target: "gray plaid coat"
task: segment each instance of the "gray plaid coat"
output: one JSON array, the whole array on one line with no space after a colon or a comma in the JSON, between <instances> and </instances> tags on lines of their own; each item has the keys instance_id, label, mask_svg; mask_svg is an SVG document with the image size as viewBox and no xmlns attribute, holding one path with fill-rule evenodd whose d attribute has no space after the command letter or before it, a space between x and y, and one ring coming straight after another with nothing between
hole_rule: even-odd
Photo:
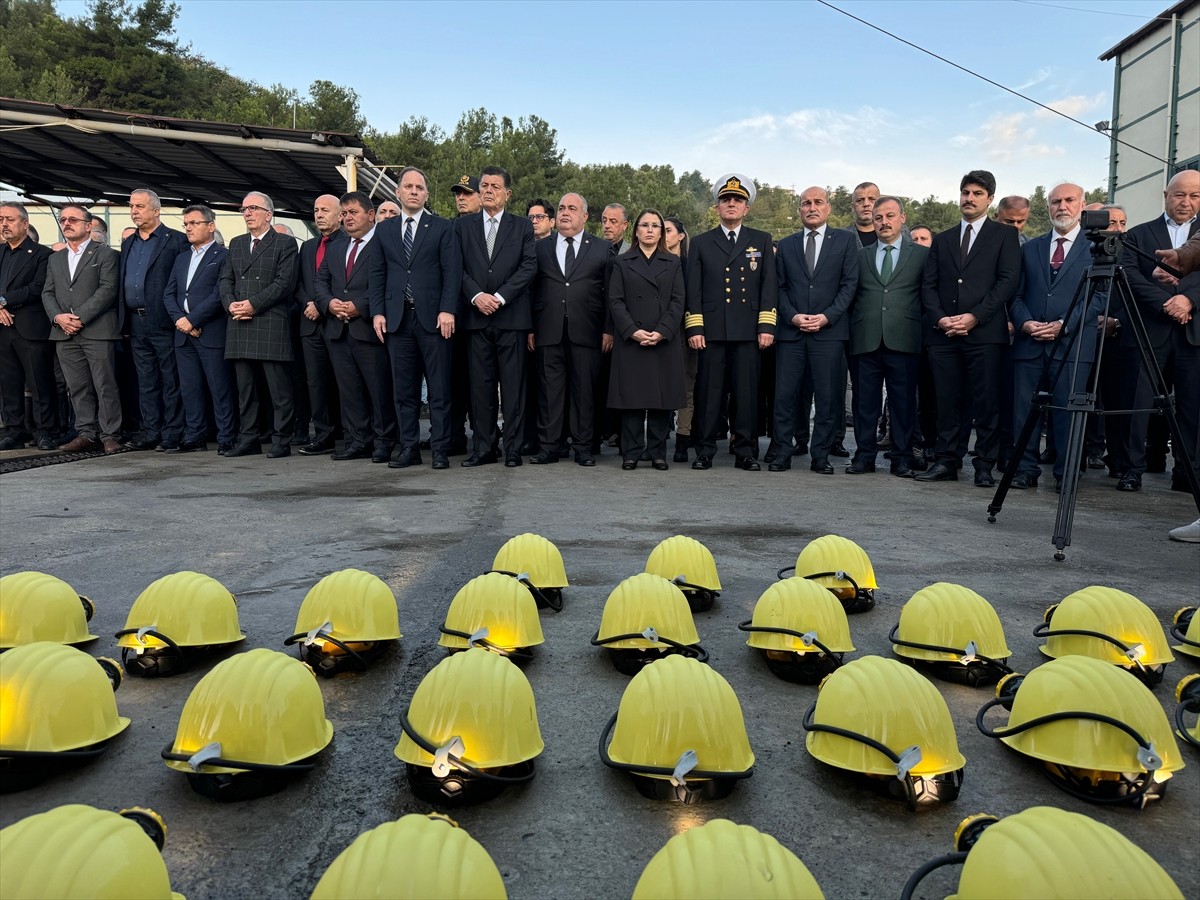
<instances>
[{"instance_id":1,"label":"gray plaid coat","mask_svg":"<svg viewBox=\"0 0 1200 900\"><path fill-rule=\"evenodd\" d=\"M298 254L296 242L292 237L269 230L263 237L256 251L251 256L251 237L247 234L233 238L220 275L220 291L221 301L226 310L235 301L250 300L255 311L251 320L237 321L231 317L228 322L225 358L277 361L292 361L293 357L288 314L290 298L295 290Z\"/></svg>"}]
</instances>

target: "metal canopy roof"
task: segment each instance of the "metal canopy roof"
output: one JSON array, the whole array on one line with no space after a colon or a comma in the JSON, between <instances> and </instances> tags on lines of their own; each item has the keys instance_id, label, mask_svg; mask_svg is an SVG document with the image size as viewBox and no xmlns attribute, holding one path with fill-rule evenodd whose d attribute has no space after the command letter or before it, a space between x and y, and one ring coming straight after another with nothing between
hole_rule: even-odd
<instances>
[{"instance_id":1,"label":"metal canopy roof","mask_svg":"<svg viewBox=\"0 0 1200 900\"><path fill-rule=\"evenodd\" d=\"M0 180L18 188L27 195L49 195L124 201L134 187L153 189L165 203L205 203L213 208L238 208L248 190L261 191L271 197L278 212L309 216L315 196L324 193L340 194L353 182L378 200L394 198L395 182L371 155L358 135L210 122L70 107L0 97Z\"/></svg>"}]
</instances>

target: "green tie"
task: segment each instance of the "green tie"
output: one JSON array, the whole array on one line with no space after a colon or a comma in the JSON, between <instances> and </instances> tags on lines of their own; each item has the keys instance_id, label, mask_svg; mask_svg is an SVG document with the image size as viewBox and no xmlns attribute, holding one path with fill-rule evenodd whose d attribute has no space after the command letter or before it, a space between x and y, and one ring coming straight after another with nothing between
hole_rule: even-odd
<instances>
[{"instance_id":1,"label":"green tie","mask_svg":"<svg viewBox=\"0 0 1200 900\"><path fill-rule=\"evenodd\" d=\"M884 247L885 257L882 265L881 274L881 279L885 284L890 280L893 271L892 252L894 247L889 245Z\"/></svg>"}]
</instances>

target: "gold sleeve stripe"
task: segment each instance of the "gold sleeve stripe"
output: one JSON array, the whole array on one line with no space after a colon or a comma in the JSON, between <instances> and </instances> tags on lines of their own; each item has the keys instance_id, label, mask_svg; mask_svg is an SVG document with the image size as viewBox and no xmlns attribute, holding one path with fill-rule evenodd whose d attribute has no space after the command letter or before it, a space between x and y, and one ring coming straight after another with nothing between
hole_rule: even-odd
<instances>
[{"instance_id":1,"label":"gold sleeve stripe","mask_svg":"<svg viewBox=\"0 0 1200 900\"><path fill-rule=\"evenodd\" d=\"M769 310L760 311L758 315L758 324L777 325L777 311L773 309Z\"/></svg>"},{"instance_id":2,"label":"gold sleeve stripe","mask_svg":"<svg viewBox=\"0 0 1200 900\"><path fill-rule=\"evenodd\" d=\"M684 326L686 328L704 327L704 318L702 314L698 313L689 313L685 315Z\"/></svg>"}]
</instances>

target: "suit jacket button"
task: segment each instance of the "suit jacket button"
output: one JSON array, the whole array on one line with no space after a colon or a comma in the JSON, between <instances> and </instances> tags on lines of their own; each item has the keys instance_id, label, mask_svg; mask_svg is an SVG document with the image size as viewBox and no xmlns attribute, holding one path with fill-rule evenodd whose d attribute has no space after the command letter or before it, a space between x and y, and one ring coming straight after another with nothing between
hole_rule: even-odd
<instances>
[{"instance_id":1,"label":"suit jacket button","mask_svg":"<svg viewBox=\"0 0 1200 900\"><path fill-rule=\"evenodd\" d=\"M957 279L957 283L960 284L964 283L963 282L963 279L959 278L961 279Z\"/></svg>"},{"instance_id":2,"label":"suit jacket button","mask_svg":"<svg viewBox=\"0 0 1200 900\"><path fill-rule=\"evenodd\" d=\"M570 282L566 282L565 285L565 287L570 287Z\"/></svg>"}]
</instances>

